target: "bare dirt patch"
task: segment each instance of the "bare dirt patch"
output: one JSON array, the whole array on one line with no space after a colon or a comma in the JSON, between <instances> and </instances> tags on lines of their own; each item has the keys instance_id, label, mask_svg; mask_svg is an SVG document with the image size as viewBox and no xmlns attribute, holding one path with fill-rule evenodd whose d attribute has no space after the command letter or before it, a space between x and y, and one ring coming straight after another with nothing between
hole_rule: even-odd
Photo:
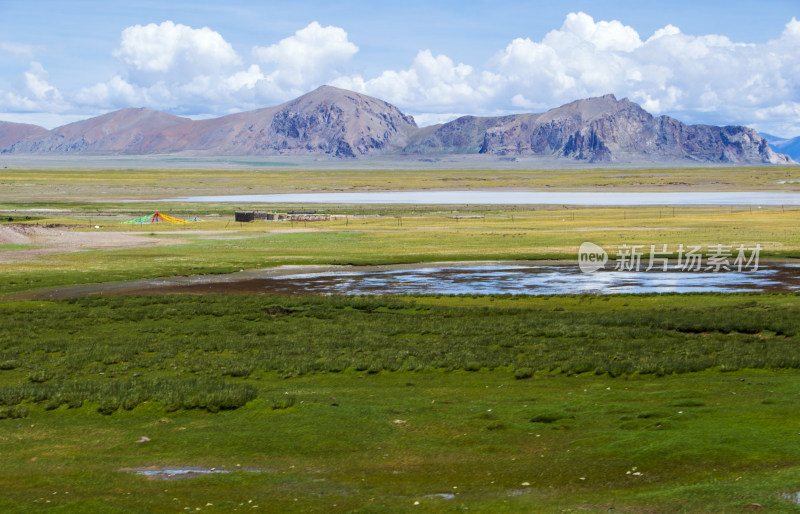
<instances>
[{"instance_id":1,"label":"bare dirt patch","mask_svg":"<svg viewBox=\"0 0 800 514\"><path fill-rule=\"evenodd\" d=\"M23 227L26 225L12 225L0 225L0 244L30 244L30 239Z\"/></svg>"},{"instance_id":2,"label":"bare dirt patch","mask_svg":"<svg viewBox=\"0 0 800 514\"><path fill-rule=\"evenodd\" d=\"M0 252L0 263L11 263L43 257L47 255L95 250L110 250L184 244L186 240L166 238L143 237L143 234L134 234L127 232L114 232L77 230L78 228L85 229L85 226L72 225L6 224L0 226L0 244L21 244L34 246L37 248Z\"/></svg>"}]
</instances>

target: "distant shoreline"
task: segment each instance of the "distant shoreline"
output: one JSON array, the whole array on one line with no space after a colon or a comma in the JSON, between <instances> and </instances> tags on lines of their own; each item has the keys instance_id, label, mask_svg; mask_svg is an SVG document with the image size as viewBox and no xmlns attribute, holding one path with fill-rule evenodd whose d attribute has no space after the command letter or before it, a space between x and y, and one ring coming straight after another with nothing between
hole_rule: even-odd
<instances>
[{"instance_id":1,"label":"distant shoreline","mask_svg":"<svg viewBox=\"0 0 800 514\"><path fill-rule=\"evenodd\" d=\"M769 168L789 170L800 167L798 164L743 164L699 162L686 159L662 161L598 162L573 161L543 156L523 156L507 157L483 154L399 155L384 155L368 156L350 160L321 156L271 155L208 155L183 152L173 154L69 155L0 154L0 169L63 169L86 170L102 168L109 169L177 169L238 170L263 168L270 169L275 168L321 170L469 170L493 169L506 170L542 170L655 169L682 169Z\"/></svg>"}]
</instances>

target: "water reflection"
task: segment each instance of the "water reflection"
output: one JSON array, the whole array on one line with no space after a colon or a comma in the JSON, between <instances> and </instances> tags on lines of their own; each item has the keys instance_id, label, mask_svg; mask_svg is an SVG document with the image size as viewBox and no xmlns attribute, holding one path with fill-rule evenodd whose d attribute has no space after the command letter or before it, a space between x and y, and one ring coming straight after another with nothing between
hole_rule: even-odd
<instances>
[{"instance_id":1,"label":"water reflection","mask_svg":"<svg viewBox=\"0 0 800 514\"><path fill-rule=\"evenodd\" d=\"M348 267L311 267L313 271L296 271L290 268L275 268L220 275L181 277L109 284L92 284L18 293L8 296L21 300L70 298L95 294L110 295L207 294L309 294L382 295L405 294L528 294L532 295L577 294L732 292L800 292L800 264L776 263L762 263L763 267L756 271L730 272L685 272L677 270L640 272L604 271L583 274L576 264L549 264L484 263L472 265L447 263L440 265L412 265Z\"/></svg>"},{"instance_id":2,"label":"water reflection","mask_svg":"<svg viewBox=\"0 0 800 514\"><path fill-rule=\"evenodd\" d=\"M364 272L334 272L308 273L260 279L262 291L273 293L349 294L532 294L537 295L560 294L657 293L780 291L787 292L800 291L800 266L787 264L743 272L685 272L677 270L641 272L603 271L583 273L575 266L558 265L544 266L502 266L440 267Z\"/></svg>"}]
</instances>

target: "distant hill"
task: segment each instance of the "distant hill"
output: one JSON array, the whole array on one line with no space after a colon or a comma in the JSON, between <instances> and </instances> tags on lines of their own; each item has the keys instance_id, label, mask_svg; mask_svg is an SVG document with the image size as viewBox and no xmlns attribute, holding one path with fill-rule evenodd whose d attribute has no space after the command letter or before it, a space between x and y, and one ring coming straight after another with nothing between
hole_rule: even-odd
<instances>
[{"instance_id":1,"label":"distant hill","mask_svg":"<svg viewBox=\"0 0 800 514\"><path fill-rule=\"evenodd\" d=\"M0 149L8 147L21 140L27 138L34 138L43 137L48 132L45 128L34 125L8 122L4 122L0 121Z\"/></svg>"},{"instance_id":2,"label":"distant hill","mask_svg":"<svg viewBox=\"0 0 800 514\"><path fill-rule=\"evenodd\" d=\"M764 132L759 132L760 135L770 143L784 141L787 139L782 137L781 137L771 134Z\"/></svg>"},{"instance_id":3,"label":"distant hill","mask_svg":"<svg viewBox=\"0 0 800 514\"><path fill-rule=\"evenodd\" d=\"M774 151L787 155L795 161L800 161L800 137L789 139L778 138L774 137L771 139L762 133L762 134L769 142Z\"/></svg>"},{"instance_id":4,"label":"distant hill","mask_svg":"<svg viewBox=\"0 0 800 514\"><path fill-rule=\"evenodd\" d=\"M131 154L145 154L167 149L170 145L165 133L168 129L191 122L191 120L144 108L129 108L112 112L104 115L73 123L39 134L32 135L15 142L9 149L14 153L29 153L48 154L52 153Z\"/></svg>"},{"instance_id":5,"label":"distant hill","mask_svg":"<svg viewBox=\"0 0 800 514\"><path fill-rule=\"evenodd\" d=\"M612 95L576 101L540 114L521 114L498 117L462 117L448 123L431 127L418 128L413 118L385 101L338 88L324 86L282 105L206 120L196 121L144 108L124 109L48 131L40 127L0 122L0 154L96 154L100 155L181 153L198 155L315 155L339 158L355 158L378 154L411 155L483 154L501 156L533 156L589 162L640 162L689 161L711 163L790 163L790 158L772 151L767 140L751 129L739 126L686 125L668 116L655 117L627 99L618 100Z\"/></svg>"}]
</instances>

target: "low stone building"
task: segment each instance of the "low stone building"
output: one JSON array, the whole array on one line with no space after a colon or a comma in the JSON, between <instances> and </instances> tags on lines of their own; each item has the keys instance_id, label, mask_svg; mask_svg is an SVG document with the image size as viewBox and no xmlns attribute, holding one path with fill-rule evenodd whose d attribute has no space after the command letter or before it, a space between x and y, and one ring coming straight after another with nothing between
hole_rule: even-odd
<instances>
[{"instance_id":1,"label":"low stone building","mask_svg":"<svg viewBox=\"0 0 800 514\"><path fill-rule=\"evenodd\" d=\"M294 221L303 222L326 221L331 220L331 215L312 212L265 213L252 211L254 212L235 212L235 221L240 222L250 222L262 220L267 221Z\"/></svg>"}]
</instances>

